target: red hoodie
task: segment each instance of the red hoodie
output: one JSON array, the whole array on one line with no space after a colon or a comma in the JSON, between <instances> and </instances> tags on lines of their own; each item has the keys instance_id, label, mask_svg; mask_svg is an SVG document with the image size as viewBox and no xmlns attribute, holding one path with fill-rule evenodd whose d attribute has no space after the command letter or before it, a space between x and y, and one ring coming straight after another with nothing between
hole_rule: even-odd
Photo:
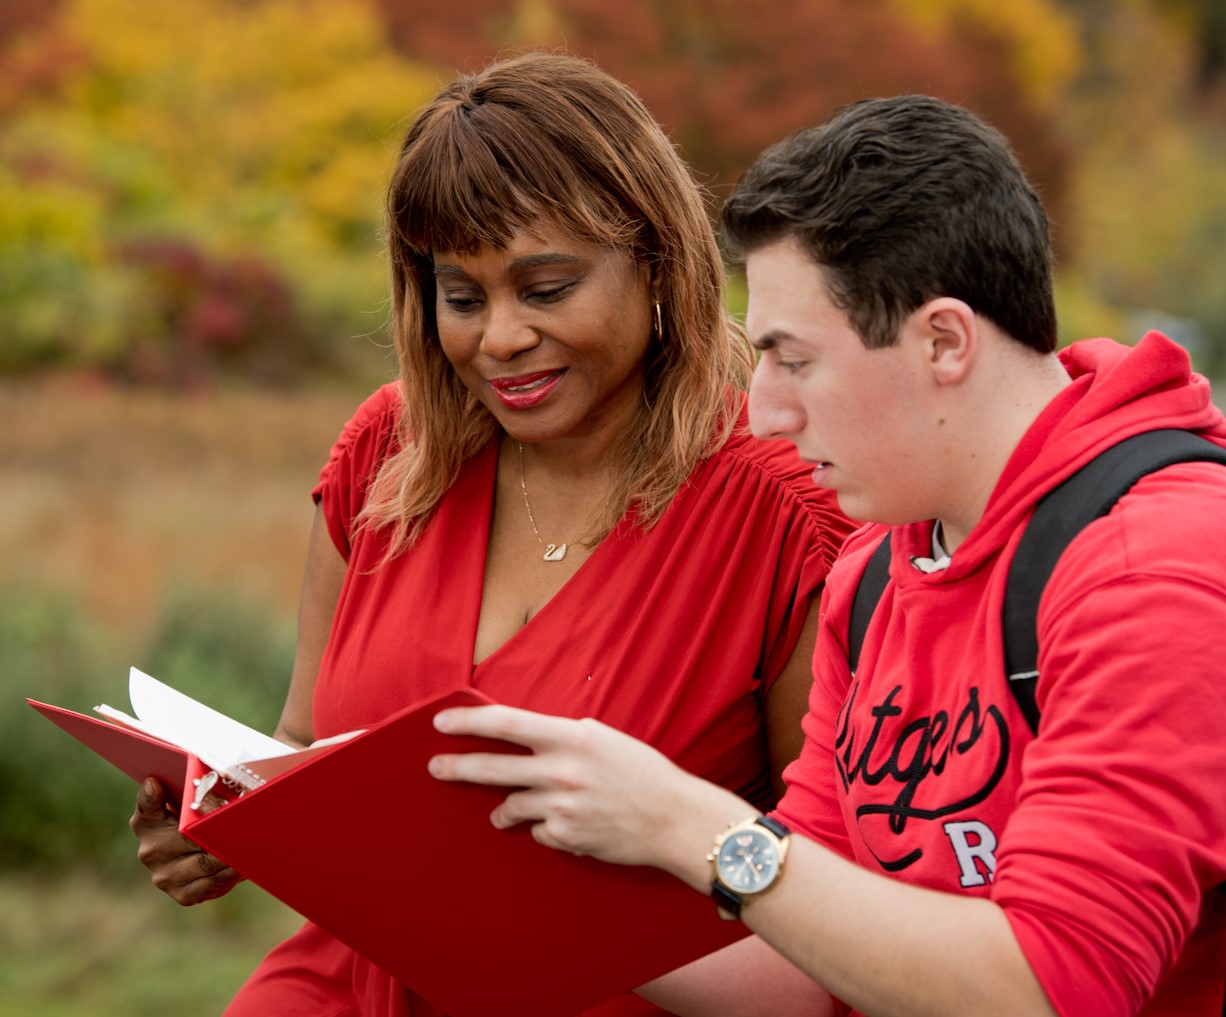
<instances>
[{"instance_id":1,"label":"red hoodie","mask_svg":"<svg viewBox=\"0 0 1226 1017\"><path fill-rule=\"evenodd\" d=\"M1081 341L1060 354L1073 381L1040 415L1014 451L981 518L943 571L924 573L909 562L932 554L932 522L894 528L890 582L867 631L858 674L848 675L846 636L854 586L885 529L871 526L851 538L829 579L803 755L788 771L789 790L777 813L786 824L877 870L925 887L990 897L1004 909L1023 950L1057 1013L1071 1017L1221 1015L1226 954L1226 652L1226 468L1202 463L1170 467L1139 481L1107 516L1092 523L1074 540L1051 576L1038 610L1040 733L1033 737L1005 684L1000 621L1007 567L1036 500L1105 448L1135 433L1165 427L1197 431L1226 446L1226 423L1182 348L1151 332L1133 349L1102 339Z\"/></svg>"}]
</instances>

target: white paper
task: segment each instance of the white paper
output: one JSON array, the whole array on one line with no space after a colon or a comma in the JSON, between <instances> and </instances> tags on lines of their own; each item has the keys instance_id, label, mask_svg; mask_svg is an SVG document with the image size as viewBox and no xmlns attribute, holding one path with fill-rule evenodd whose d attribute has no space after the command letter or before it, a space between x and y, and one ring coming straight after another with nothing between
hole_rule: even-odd
<instances>
[{"instance_id":1,"label":"white paper","mask_svg":"<svg viewBox=\"0 0 1226 1017\"><path fill-rule=\"evenodd\" d=\"M243 762L280 756L296 752L295 748L246 726L204 705L133 667L130 671L129 694L132 707L140 728L155 736L185 749L218 771L231 772Z\"/></svg>"}]
</instances>

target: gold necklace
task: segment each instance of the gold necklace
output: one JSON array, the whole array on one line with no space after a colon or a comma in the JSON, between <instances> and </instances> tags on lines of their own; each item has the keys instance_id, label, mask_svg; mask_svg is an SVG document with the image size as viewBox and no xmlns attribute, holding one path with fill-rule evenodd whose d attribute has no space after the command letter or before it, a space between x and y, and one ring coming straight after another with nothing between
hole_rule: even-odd
<instances>
[{"instance_id":1,"label":"gold necklace","mask_svg":"<svg viewBox=\"0 0 1226 1017\"><path fill-rule=\"evenodd\" d=\"M563 560L568 549L568 543L563 543L559 545L551 543L546 544L539 533L531 507L525 481L523 450L522 443L517 441L520 485L526 510L535 535L538 542L544 549L543 561L554 562Z\"/></svg>"}]
</instances>

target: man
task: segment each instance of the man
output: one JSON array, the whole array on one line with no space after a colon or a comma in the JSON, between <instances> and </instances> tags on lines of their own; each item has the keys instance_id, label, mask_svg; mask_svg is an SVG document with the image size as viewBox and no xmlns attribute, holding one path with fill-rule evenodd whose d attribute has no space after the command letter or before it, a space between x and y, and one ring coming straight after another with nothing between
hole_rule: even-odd
<instances>
[{"instance_id":1,"label":"man","mask_svg":"<svg viewBox=\"0 0 1226 1017\"><path fill-rule=\"evenodd\" d=\"M1181 349L1153 332L1132 348L1090 339L1057 354L1048 229L1041 205L1001 135L961 108L917 95L857 103L767 151L741 182L723 211L725 236L748 270L750 339L762 352L749 399L755 433L792 440L849 515L876 523L851 538L828 582L803 754L788 772L789 790L767 825L749 822L711 851L726 826L754 819L746 803L677 769L645 747L602 726L493 707L439 714L440 729L505 738L534 748L533 756L440 756L431 765L437 776L527 788L512 793L492 817L498 827L529 820L539 842L617 862L659 865L736 911L757 936L645 990L678 1012L753 1012L754 994L793 985L794 966L860 1014L1219 1015L1226 949L1226 707L1218 634L1226 630L1226 467L1205 462L1174 465L1140 479L1112 510L1076 535L1047 583L1038 614L1038 733L1033 733L1006 682L1000 622L1008 567L1037 500L1111 444L1156 427L1190 430L1226 446L1226 424ZM869 623L855 674L848 662L849 615L861 573L889 527L890 580Z\"/></svg>"}]
</instances>

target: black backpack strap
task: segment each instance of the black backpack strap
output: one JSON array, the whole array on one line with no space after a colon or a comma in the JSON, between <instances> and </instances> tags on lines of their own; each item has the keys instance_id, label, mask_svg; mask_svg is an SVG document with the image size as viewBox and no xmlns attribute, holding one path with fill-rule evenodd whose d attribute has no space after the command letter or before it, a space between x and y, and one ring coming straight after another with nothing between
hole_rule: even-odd
<instances>
[{"instance_id":1,"label":"black backpack strap","mask_svg":"<svg viewBox=\"0 0 1226 1017\"><path fill-rule=\"evenodd\" d=\"M1226 464L1226 450L1190 432L1170 429L1141 433L1112 446L1051 491L1040 500L1013 557L1008 576L1003 613L1004 654L1009 685L1033 732L1037 731L1039 712L1035 698L1037 671L1037 613L1040 596L1059 558L1072 539L1090 522L1107 513L1138 479L1167 466L1191 461L1210 461Z\"/></svg>"},{"instance_id":2,"label":"black backpack strap","mask_svg":"<svg viewBox=\"0 0 1226 1017\"><path fill-rule=\"evenodd\" d=\"M866 632L874 611L889 580L889 567L891 543L888 531L871 556L858 584L851 611L848 634L848 660L851 673L856 671Z\"/></svg>"}]
</instances>

